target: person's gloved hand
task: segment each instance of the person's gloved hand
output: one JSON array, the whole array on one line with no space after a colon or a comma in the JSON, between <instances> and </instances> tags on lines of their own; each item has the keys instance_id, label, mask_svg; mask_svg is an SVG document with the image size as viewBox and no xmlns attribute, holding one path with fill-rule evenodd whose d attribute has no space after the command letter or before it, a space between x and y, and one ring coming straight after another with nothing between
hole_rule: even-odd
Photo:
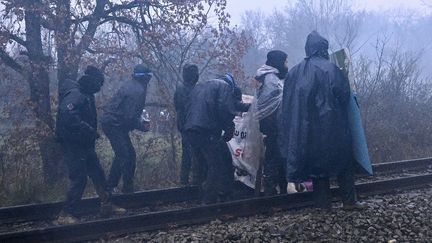
<instances>
[{"instance_id":1,"label":"person's gloved hand","mask_svg":"<svg viewBox=\"0 0 432 243\"><path fill-rule=\"evenodd\" d=\"M235 130L235 127L230 127L224 130L223 139L226 142L228 142L233 138Z\"/></svg>"}]
</instances>

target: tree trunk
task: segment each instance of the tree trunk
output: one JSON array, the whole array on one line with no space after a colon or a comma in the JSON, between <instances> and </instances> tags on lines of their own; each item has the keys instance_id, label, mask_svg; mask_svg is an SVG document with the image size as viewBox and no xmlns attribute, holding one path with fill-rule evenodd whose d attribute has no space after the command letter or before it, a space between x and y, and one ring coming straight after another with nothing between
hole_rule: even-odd
<instances>
[{"instance_id":1,"label":"tree trunk","mask_svg":"<svg viewBox=\"0 0 432 243\"><path fill-rule=\"evenodd\" d=\"M49 183L58 181L64 174L61 169L61 157L58 144L55 142L54 129L54 120L51 112L50 93L49 84L50 84L48 68L49 60L43 53L43 46L41 34L41 16L39 11L41 2L39 0L35 0L25 8L25 17L26 39L29 60L30 62L30 69L28 73L27 78L30 88L30 99L32 103L32 107L37 119L47 127L46 131L48 131L39 143L39 147L42 159L43 165L44 180ZM39 125L37 121L36 126L40 128Z\"/></svg>"},{"instance_id":2,"label":"tree trunk","mask_svg":"<svg viewBox=\"0 0 432 243\"><path fill-rule=\"evenodd\" d=\"M56 9L59 17L57 21L58 25L55 35L57 55L58 66L57 67L58 89L60 90L64 85L66 80L68 79L76 81L78 77L79 58L74 51L76 45L71 32L71 25L72 27L70 12L70 8L71 8L69 0L62 0L57 2L57 7Z\"/></svg>"},{"instance_id":3,"label":"tree trunk","mask_svg":"<svg viewBox=\"0 0 432 243\"><path fill-rule=\"evenodd\" d=\"M30 88L30 100L32 101L33 109L37 117L51 129L54 127L54 121L51 115L51 110L49 90L49 81L47 57L46 58L43 52L43 48L41 36L41 19L40 14L37 10L37 5L41 2L36 0L25 11L26 40L29 60L30 62L30 72L27 77Z\"/></svg>"}]
</instances>

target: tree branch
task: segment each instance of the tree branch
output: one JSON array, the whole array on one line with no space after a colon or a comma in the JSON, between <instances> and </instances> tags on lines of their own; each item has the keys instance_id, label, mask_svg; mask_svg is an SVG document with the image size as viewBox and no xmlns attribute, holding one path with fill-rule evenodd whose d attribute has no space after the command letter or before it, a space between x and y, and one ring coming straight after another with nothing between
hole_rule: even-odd
<instances>
[{"instance_id":1,"label":"tree branch","mask_svg":"<svg viewBox=\"0 0 432 243\"><path fill-rule=\"evenodd\" d=\"M128 10L139 7L144 5L146 6L150 6L158 8L165 8L171 6L175 4L170 3L166 4L152 3L152 1L146 0L135 0L133 1L128 3L122 4L110 4L110 2L106 3L111 5L109 9L103 11L103 12L100 17L102 18L106 18L111 16L110 14L116 13L123 10ZM76 24L82 23L88 21L89 21L93 18L93 14L91 14L83 17L72 20L73 23Z\"/></svg>"},{"instance_id":2,"label":"tree branch","mask_svg":"<svg viewBox=\"0 0 432 243\"><path fill-rule=\"evenodd\" d=\"M97 0L96 6L92 14L85 32L81 39L80 43L77 46L77 53L81 53L84 50L88 48L96 32L97 28L100 24L99 21L103 14L105 6L108 2L108 0Z\"/></svg>"},{"instance_id":3,"label":"tree branch","mask_svg":"<svg viewBox=\"0 0 432 243\"><path fill-rule=\"evenodd\" d=\"M15 61L4 49L0 49L0 59L8 66L14 70L19 73L21 73L24 71L22 66Z\"/></svg>"},{"instance_id":4,"label":"tree branch","mask_svg":"<svg viewBox=\"0 0 432 243\"><path fill-rule=\"evenodd\" d=\"M103 24L111 21L115 21L119 23L123 23L129 25L134 28L139 28L140 30L143 26L141 24L126 17L125 17L107 16L109 17L105 17L103 21L100 22L100 24Z\"/></svg>"},{"instance_id":5,"label":"tree branch","mask_svg":"<svg viewBox=\"0 0 432 243\"><path fill-rule=\"evenodd\" d=\"M18 36L6 30L2 30L4 31L0 31L0 36L4 36L7 39L12 40L16 42L24 47L27 47L27 42L25 40Z\"/></svg>"},{"instance_id":6,"label":"tree branch","mask_svg":"<svg viewBox=\"0 0 432 243\"><path fill-rule=\"evenodd\" d=\"M148 4L148 1L138 0L136 0L126 4L111 4L110 8L106 10L102 9L103 12L99 14L101 18L107 17L111 14L122 10L132 9L133 8L138 7L144 2ZM75 25L76 24L82 23L87 21L91 21L94 17L95 12L92 13L92 14L84 16L84 17L76 19L72 21ZM110 2L106 2L107 5Z\"/></svg>"}]
</instances>

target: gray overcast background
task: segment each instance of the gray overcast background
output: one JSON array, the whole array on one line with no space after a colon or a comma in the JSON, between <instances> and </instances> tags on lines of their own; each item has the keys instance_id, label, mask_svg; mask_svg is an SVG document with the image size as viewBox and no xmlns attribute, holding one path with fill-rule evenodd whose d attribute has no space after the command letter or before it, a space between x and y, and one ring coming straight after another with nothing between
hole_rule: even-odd
<instances>
[{"instance_id":1,"label":"gray overcast background","mask_svg":"<svg viewBox=\"0 0 432 243\"><path fill-rule=\"evenodd\" d=\"M227 0L228 11L231 15L231 21L233 25L237 25L241 23L241 16L245 11L250 10L261 10L267 13L271 13L273 9L280 9L288 4L292 4L296 2L295 0ZM355 7L360 10L374 11L378 11L398 9L402 8L405 9L411 9L418 12L423 15L428 8L424 8L424 3L432 4L432 0L354 0L353 2Z\"/></svg>"},{"instance_id":2,"label":"gray overcast background","mask_svg":"<svg viewBox=\"0 0 432 243\"><path fill-rule=\"evenodd\" d=\"M347 1L354 11L366 11L368 16L359 27L359 34L356 38L355 44L358 46L353 47L353 57L360 57L364 56L372 59L376 57L376 46L377 42L389 38L385 54L389 55L395 50L399 50L405 53L416 56L420 59L418 63L422 74L426 76L432 76L432 36L427 33L430 33L432 22L432 0L343 0ZM268 18L276 10L284 12L287 7L294 7L299 0L227 0L227 10L231 15L231 25L242 27L242 17L246 11L260 11L264 14L264 18ZM278 43L265 47L272 49L282 49L288 53L292 64L299 62L304 57L303 46L307 33L298 29L296 41L288 36L284 36L286 43ZM258 56L262 57L255 66L266 56L262 53ZM328 32L326 38L331 38ZM319 31L326 31L322 27ZM313 2L318 0L306 0ZM261 19L265 22L268 19ZM261 50L264 52L269 50Z\"/></svg>"}]
</instances>

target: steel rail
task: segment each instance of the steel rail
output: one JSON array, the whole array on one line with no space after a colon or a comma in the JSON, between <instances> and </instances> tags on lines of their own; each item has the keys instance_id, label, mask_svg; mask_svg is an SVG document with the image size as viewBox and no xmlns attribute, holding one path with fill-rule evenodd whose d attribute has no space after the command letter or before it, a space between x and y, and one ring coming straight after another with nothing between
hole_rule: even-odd
<instances>
[{"instance_id":1,"label":"steel rail","mask_svg":"<svg viewBox=\"0 0 432 243\"><path fill-rule=\"evenodd\" d=\"M113 202L121 207L130 208L137 208L156 205L194 200L199 197L199 188L195 186L189 187L179 187L166 189L145 191L140 191L133 194L121 195L114 195ZM64 204L63 202L53 202L55 203L31 204L0 208L0 224L26 221L52 219L60 211ZM422 158L418 159L382 163L373 165L374 172L379 173L396 172L405 170L432 167L432 158ZM99 202L98 198L86 198L81 201L78 207L78 215L83 215L95 213L99 210Z\"/></svg>"},{"instance_id":2,"label":"steel rail","mask_svg":"<svg viewBox=\"0 0 432 243\"><path fill-rule=\"evenodd\" d=\"M423 168L432 168L432 157L428 157L430 158L422 158L418 159L406 160L392 162L388 162L375 164L373 165L373 169L375 173L383 173L396 171L400 171L412 169Z\"/></svg>"},{"instance_id":3,"label":"steel rail","mask_svg":"<svg viewBox=\"0 0 432 243\"><path fill-rule=\"evenodd\" d=\"M193 200L199 198L199 188L195 186L189 187L181 187L157 190L142 191L131 194L119 195L114 195L112 199L113 203L119 206L129 208L137 208L184 201ZM55 203L33 204L1 208L0 209L0 224L18 222L49 219L57 215L62 208L64 204L63 202L53 202ZM78 206L78 215L83 215L98 212L100 202L98 197L82 199Z\"/></svg>"},{"instance_id":4,"label":"steel rail","mask_svg":"<svg viewBox=\"0 0 432 243\"><path fill-rule=\"evenodd\" d=\"M274 212L276 210L280 210L299 209L313 205L311 192L300 193L249 199L229 202L205 206L201 206L177 210L172 210L148 213L113 219L103 220L99 220L66 226L58 226L20 232L0 234L0 242L58 242L88 240L109 237L131 233L164 229L170 229L178 226L182 226L208 222L215 219L229 219L237 217L246 216L262 213ZM415 176L360 184L356 185L357 190L360 195L373 195L391 193L408 189L427 187L432 185L432 173L427 175ZM331 192L337 194L338 188L333 188Z\"/></svg>"}]
</instances>

